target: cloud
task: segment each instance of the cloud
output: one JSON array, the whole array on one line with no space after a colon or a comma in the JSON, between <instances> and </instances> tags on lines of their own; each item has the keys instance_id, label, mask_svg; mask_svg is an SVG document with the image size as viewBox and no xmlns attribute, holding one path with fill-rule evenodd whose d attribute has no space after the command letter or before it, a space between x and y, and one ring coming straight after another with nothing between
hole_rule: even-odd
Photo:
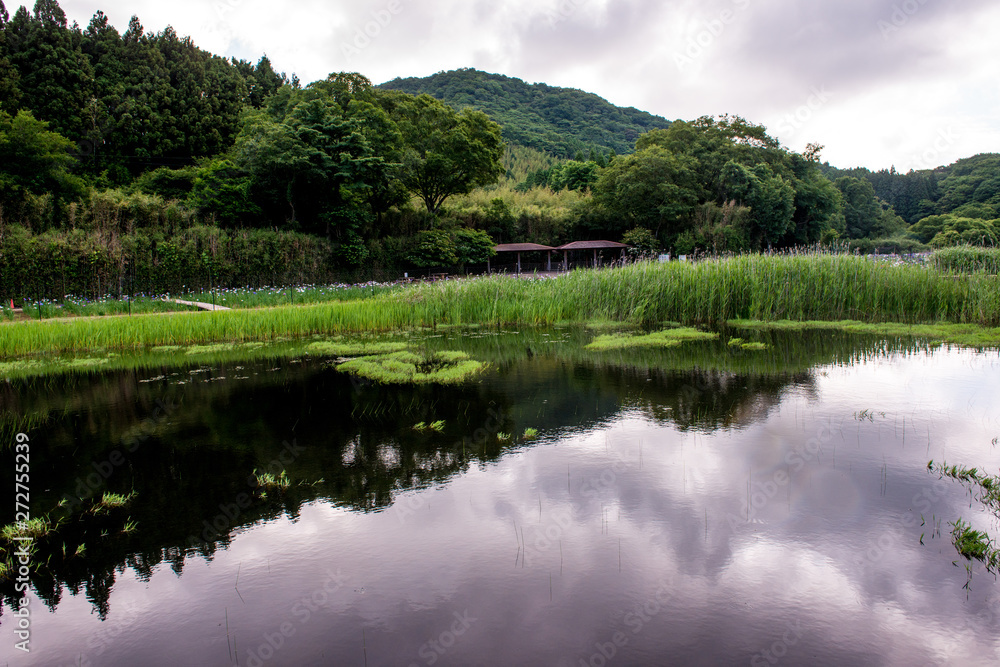
<instances>
[{"instance_id":1,"label":"cloud","mask_svg":"<svg viewBox=\"0 0 1000 667\"><path fill-rule=\"evenodd\" d=\"M765 125L788 146L800 151L809 140L827 145L825 156L843 166L896 167L900 169L923 166L931 148L949 128L962 137L934 156L942 164L979 152L1000 151L1000 124L997 119L997 48L991 30L1000 14L987 0L854 0L788 3L775 0L681 0L665 3L654 0L436 0L369 0L331 4L317 0L305 0L279 6L260 0L177 0L169 4L139 0L119 9L93 0L73 0L62 4L70 19L85 25L99 8L122 30L133 13L153 32L169 24L204 48L223 55L254 60L266 52L277 70L297 74L306 84L335 71L359 71L376 82L469 66L522 79L591 91L621 106L633 106L674 119L733 112ZM817 88L830 93L821 105L809 104Z\"/></svg>"}]
</instances>

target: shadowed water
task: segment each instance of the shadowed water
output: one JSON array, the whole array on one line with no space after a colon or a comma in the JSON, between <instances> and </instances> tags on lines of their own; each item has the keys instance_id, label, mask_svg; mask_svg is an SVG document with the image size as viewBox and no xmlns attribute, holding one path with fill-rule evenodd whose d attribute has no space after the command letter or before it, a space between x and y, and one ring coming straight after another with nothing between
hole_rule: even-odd
<instances>
[{"instance_id":1,"label":"shadowed water","mask_svg":"<svg viewBox=\"0 0 1000 667\"><path fill-rule=\"evenodd\" d=\"M582 348L595 334L581 329L502 331L472 329L416 333L407 339L426 350L460 349L493 367L477 381L460 386L389 387L354 381L324 359L302 357L26 380L0 386L0 408L31 426L32 511L70 514L57 539L68 544L32 582L31 654L13 649L12 586L5 586L0 660L21 665L366 665L953 664L992 664L1000 659L1000 590L994 576L961 558L951 543L948 522L961 518L998 535L997 520L955 482L927 472L928 459L998 471L998 353L927 347L918 342L818 333L723 332L719 342L685 342L680 348L597 353ZM107 491L137 492L130 507L83 518L57 507L61 498L92 500ZM252 471L287 472L287 490L257 488ZM732 335L770 344L765 351L746 351L725 344ZM441 432L412 426L443 419ZM4 470L13 469L13 453L3 451Z\"/></svg>"}]
</instances>

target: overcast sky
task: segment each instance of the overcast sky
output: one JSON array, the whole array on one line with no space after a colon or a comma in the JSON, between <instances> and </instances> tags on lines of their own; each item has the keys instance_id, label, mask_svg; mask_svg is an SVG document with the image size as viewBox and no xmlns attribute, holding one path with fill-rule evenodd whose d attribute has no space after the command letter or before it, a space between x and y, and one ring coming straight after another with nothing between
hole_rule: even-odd
<instances>
[{"instance_id":1,"label":"overcast sky","mask_svg":"<svg viewBox=\"0 0 1000 667\"><path fill-rule=\"evenodd\" d=\"M633 106L674 120L729 113L763 124L789 148L801 152L809 142L824 144L823 158L838 166L896 167L899 171L940 166L981 152L1000 152L1000 42L994 31L1000 23L1000 5L990 0L446 0L289 0L280 7L269 0L62 0L68 18L85 26L98 8L123 32L131 15L137 15L147 31L159 31L169 24L207 51L256 61L265 52L276 68L309 83L335 71L358 71L378 83L400 76L422 76L463 66L595 93L620 106Z\"/></svg>"}]
</instances>

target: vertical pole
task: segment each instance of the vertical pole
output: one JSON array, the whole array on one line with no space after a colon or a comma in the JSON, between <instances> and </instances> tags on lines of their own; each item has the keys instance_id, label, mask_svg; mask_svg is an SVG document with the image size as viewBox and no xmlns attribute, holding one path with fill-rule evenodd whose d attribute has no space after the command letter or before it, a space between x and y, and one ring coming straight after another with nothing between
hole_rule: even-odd
<instances>
[{"instance_id":1,"label":"vertical pole","mask_svg":"<svg viewBox=\"0 0 1000 667\"><path fill-rule=\"evenodd\" d=\"M521 272L521 254L519 251L517 254L517 273L520 274Z\"/></svg>"}]
</instances>

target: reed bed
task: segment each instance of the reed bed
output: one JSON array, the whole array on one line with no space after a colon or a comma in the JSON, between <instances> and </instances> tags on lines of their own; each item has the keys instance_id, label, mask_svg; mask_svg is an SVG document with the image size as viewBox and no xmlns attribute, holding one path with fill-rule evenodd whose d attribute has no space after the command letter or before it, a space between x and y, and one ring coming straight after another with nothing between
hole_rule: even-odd
<instances>
[{"instance_id":1,"label":"reed bed","mask_svg":"<svg viewBox=\"0 0 1000 667\"><path fill-rule=\"evenodd\" d=\"M804 255L747 255L694 263L639 263L620 268L576 271L553 279L532 280L501 276L423 284L363 300L245 310L57 321L25 322L0 325L0 359L44 351L66 351L139 349L154 346L273 340L306 335L388 331L421 326L482 324L487 326L530 325L598 321L653 325L665 322L691 324L746 320L803 320L917 323L948 322L1000 326L1000 292L995 278L982 272L965 276L948 275L929 267L874 262L862 256Z\"/></svg>"},{"instance_id":2,"label":"reed bed","mask_svg":"<svg viewBox=\"0 0 1000 667\"><path fill-rule=\"evenodd\" d=\"M934 253L931 258L933 264L938 270L956 273L968 273L983 272L993 275L1000 275L1000 248L991 248L968 246L959 246L939 250Z\"/></svg>"}]
</instances>

